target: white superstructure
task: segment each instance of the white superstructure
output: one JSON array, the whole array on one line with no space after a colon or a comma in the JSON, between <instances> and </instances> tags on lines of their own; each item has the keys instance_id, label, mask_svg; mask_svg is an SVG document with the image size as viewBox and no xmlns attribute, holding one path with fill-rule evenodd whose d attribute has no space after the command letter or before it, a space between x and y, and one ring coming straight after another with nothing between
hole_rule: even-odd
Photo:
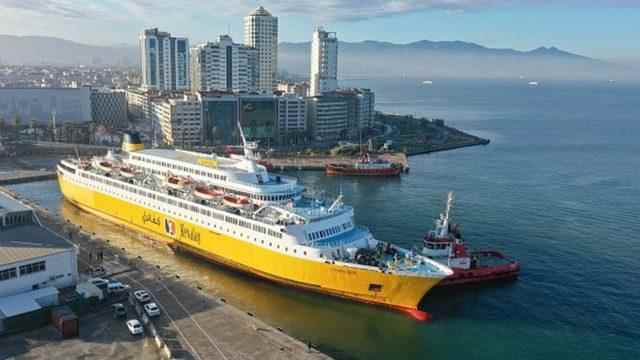
<instances>
[{"instance_id":1,"label":"white superstructure","mask_svg":"<svg viewBox=\"0 0 640 360\"><path fill-rule=\"evenodd\" d=\"M338 40L335 32L328 32L321 28L314 31L311 47L310 95L311 96L319 96L325 93L335 91L338 86L337 80L338 64Z\"/></svg>"},{"instance_id":2,"label":"white superstructure","mask_svg":"<svg viewBox=\"0 0 640 360\"><path fill-rule=\"evenodd\" d=\"M258 74L257 89L263 92L270 93L274 90L276 85L278 56L278 18L271 15L267 10L260 6L244 18L244 44L257 50L257 60Z\"/></svg>"}]
</instances>

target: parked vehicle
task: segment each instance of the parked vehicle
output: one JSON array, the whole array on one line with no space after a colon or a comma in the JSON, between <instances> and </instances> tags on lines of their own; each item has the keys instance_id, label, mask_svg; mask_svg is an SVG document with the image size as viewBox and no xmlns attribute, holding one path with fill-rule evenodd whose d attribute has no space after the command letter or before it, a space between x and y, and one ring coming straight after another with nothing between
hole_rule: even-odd
<instances>
[{"instance_id":1,"label":"parked vehicle","mask_svg":"<svg viewBox=\"0 0 640 360\"><path fill-rule=\"evenodd\" d=\"M155 317L160 315L160 310L156 303L155 302L151 302L144 305L144 310L146 314L150 317Z\"/></svg>"},{"instance_id":2,"label":"parked vehicle","mask_svg":"<svg viewBox=\"0 0 640 360\"><path fill-rule=\"evenodd\" d=\"M126 311L126 307L121 303L117 303L112 305L113 310L114 314L114 318L118 318L126 316L127 312Z\"/></svg>"},{"instance_id":3,"label":"parked vehicle","mask_svg":"<svg viewBox=\"0 0 640 360\"><path fill-rule=\"evenodd\" d=\"M129 286L124 284L120 282L110 282L107 286L107 292L111 294L117 294L122 293L128 290Z\"/></svg>"},{"instance_id":4,"label":"parked vehicle","mask_svg":"<svg viewBox=\"0 0 640 360\"><path fill-rule=\"evenodd\" d=\"M101 278L93 278L88 281L89 282L97 287L102 290L106 290L109 284L109 281L105 279Z\"/></svg>"},{"instance_id":5,"label":"parked vehicle","mask_svg":"<svg viewBox=\"0 0 640 360\"><path fill-rule=\"evenodd\" d=\"M102 266L93 266L89 268L90 273L95 277L102 277L106 275L106 271L104 267Z\"/></svg>"},{"instance_id":6,"label":"parked vehicle","mask_svg":"<svg viewBox=\"0 0 640 360\"><path fill-rule=\"evenodd\" d=\"M137 301L138 301L141 303L145 303L150 301L151 299L150 294L145 290L138 290L133 293L133 294Z\"/></svg>"},{"instance_id":7,"label":"parked vehicle","mask_svg":"<svg viewBox=\"0 0 640 360\"><path fill-rule=\"evenodd\" d=\"M131 319L126 322L126 325L129 331L132 335L135 335L142 334L144 330L142 325L140 321L136 319Z\"/></svg>"}]
</instances>

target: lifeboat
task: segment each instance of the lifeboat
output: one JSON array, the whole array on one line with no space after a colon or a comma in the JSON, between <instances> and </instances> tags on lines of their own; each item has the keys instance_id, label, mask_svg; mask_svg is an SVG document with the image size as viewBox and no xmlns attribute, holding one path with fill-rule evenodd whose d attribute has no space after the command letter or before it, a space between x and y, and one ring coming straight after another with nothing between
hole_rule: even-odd
<instances>
[{"instance_id":1,"label":"lifeboat","mask_svg":"<svg viewBox=\"0 0 640 360\"><path fill-rule=\"evenodd\" d=\"M193 195L201 199L206 200L211 200L215 198L223 195L223 193L219 190L217 190L211 189L205 186L196 186L194 190Z\"/></svg>"},{"instance_id":2,"label":"lifeboat","mask_svg":"<svg viewBox=\"0 0 640 360\"><path fill-rule=\"evenodd\" d=\"M123 167L119 169L120 173L121 176L125 178L131 178L135 177L136 173L135 172L132 168L128 167Z\"/></svg>"},{"instance_id":3,"label":"lifeboat","mask_svg":"<svg viewBox=\"0 0 640 360\"><path fill-rule=\"evenodd\" d=\"M191 184L191 181L188 179L176 176L169 176L167 179L167 186L173 189L178 190L183 190L186 186Z\"/></svg>"},{"instance_id":4,"label":"lifeboat","mask_svg":"<svg viewBox=\"0 0 640 360\"><path fill-rule=\"evenodd\" d=\"M105 172L111 172L113 169L113 165L111 162L102 160L104 161L98 161L96 165L98 169L99 169Z\"/></svg>"},{"instance_id":5,"label":"lifeboat","mask_svg":"<svg viewBox=\"0 0 640 360\"><path fill-rule=\"evenodd\" d=\"M225 195L223 199L224 204L231 207L238 208L244 207L244 206L249 204L249 199L245 197L241 196L229 195Z\"/></svg>"}]
</instances>

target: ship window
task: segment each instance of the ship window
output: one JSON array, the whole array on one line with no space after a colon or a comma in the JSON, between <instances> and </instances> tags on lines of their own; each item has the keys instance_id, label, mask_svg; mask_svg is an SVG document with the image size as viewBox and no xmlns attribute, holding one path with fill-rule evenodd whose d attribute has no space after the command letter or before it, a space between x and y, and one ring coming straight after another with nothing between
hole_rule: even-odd
<instances>
[{"instance_id":1,"label":"ship window","mask_svg":"<svg viewBox=\"0 0 640 360\"><path fill-rule=\"evenodd\" d=\"M371 283L370 285L369 283L369 291L375 292L379 292L381 291L383 286L380 284L375 284Z\"/></svg>"}]
</instances>

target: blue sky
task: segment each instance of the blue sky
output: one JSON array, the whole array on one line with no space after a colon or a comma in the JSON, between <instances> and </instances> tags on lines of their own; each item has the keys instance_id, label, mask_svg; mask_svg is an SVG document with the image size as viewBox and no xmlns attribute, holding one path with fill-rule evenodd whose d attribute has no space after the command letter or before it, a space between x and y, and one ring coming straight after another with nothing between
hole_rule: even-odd
<instances>
[{"instance_id":1,"label":"blue sky","mask_svg":"<svg viewBox=\"0 0 640 360\"><path fill-rule=\"evenodd\" d=\"M315 26L320 25L337 32L340 39L345 41L380 40L404 43L423 39L436 40L459 40L476 42L485 46L526 50L541 46L554 46L592 57L640 62L640 0L333 0L267 0L259 2L280 19L280 41L304 41L309 39ZM245 0L0 0L0 34L55 36L90 44L102 44L135 43L139 30L154 26L180 36L188 36L192 43L215 39L219 34L230 32L236 41L242 41L242 17L259 3Z\"/></svg>"}]
</instances>

